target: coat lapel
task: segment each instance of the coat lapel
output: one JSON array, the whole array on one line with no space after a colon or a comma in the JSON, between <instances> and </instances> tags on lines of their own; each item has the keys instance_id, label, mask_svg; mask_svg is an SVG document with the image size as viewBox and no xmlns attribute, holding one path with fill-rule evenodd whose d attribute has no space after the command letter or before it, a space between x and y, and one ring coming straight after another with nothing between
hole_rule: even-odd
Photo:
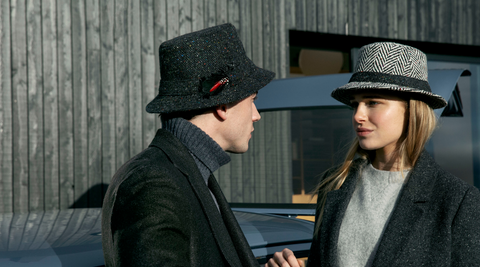
<instances>
[{"instance_id":1,"label":"coat lapel","mask_svg":"<svg viewBox=\"0 0 480 267\"><path fill-rule=\"evenodd\" d=\"M230 266L241 266L241 262L238 256L237 252L227 229L223 221L222 217L213 200L208 188L193 159L186 147L175 137L167 131L160 129L152 142L151 146L157 147L164 151L176 168L182 172L192 187L207 219L218 246ZM217 198L219 206L221 201Z\"/></svg>"},{"instance_id":2,"label":"coat lapel","mask_svg":"<svg viewBox=\"0 0 480 267\"><path fill-rule=\"evenodd\" d=\"M409 175L408 180L401 192L381 239L373 262L373 266L382 266L400 264L402 260L399 258L402 252L407 246L411 238L418 238L418 236L413 237L412 233L418 232L417 228L422 226L420 222L425 211L424 209L430 200L431 189L435 182L435 161L424 151Z\"/></svg>"},{"instance_id":3,"label":"coat lapel","mask_svg":"<svg viewBox=\"0 0 480 267\"><path fill-rule=\"evenodd\" d=\"M226 227L235 246L237 252L241 259L243 266L257 266L258 264L248 243L231 209L214 176L211 174L209 181L209 187L214 195L216 199Z\"/></svg>"}]
</instances>

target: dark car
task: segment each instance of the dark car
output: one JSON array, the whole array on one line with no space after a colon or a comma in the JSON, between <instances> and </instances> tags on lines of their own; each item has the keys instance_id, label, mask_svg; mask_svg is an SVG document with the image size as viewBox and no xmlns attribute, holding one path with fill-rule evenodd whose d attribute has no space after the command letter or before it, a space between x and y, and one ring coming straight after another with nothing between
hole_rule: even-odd
<instances>
[{"instance_id":1,"label":"dark car","mask_svg":"<svg viewBox=\"0 0 480 267\"><path fill-rule=\"evenodd\" d=\"M89 209L71 209L56 211L47 211L24 213L12 213L0 214L0 266L46 266L50 267L61 266L73 267L78 266L104 266L104 261L101 242L101 208L91 208ZM265 263L271 255L287 246L293 250L301 256L306 256L310 247L313 230L313 223L283 216L268 214L262 214L236 210L234 213L252 249L260 264Z\"/></svg>"}]
</instances>

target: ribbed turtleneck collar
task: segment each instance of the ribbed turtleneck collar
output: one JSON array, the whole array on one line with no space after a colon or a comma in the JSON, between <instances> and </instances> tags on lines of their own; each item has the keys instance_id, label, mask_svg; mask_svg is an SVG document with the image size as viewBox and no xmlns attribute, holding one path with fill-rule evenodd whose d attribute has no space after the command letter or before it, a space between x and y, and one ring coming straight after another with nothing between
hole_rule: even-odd
<instances>
[{"instance_id":1,"label":"ribbed turtleneck collar","mask_svg":"<svg viewBox=\"0 0 480 267\"><path fill-rule=\"evenodd\" d=\"M202 130L190 122L182 118L174 118L166 121L162 121L162 128L170 132L178 138L186 147L194 157L196 163L204 179L207 181L209 176L220 167L230 162L230 157L215 141Z\"/></svg>"}]
</instances>

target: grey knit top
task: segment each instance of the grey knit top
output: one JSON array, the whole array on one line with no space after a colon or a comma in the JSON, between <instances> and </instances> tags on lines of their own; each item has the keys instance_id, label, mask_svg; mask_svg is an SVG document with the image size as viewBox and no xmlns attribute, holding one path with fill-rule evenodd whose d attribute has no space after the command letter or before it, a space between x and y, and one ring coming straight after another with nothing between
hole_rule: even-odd
<instances>
[{"instance_id":1,"label":"grey knit top","mask_svg":"<svg viewBox=\"0 0 480 267\"><path fill-rule=\"evenodd\" d=\"M408 172L404 171L402 176L401 172L394 172L378 170L374 168L370 163L363 170L347 208L341 225L338 242L338 262L340 267L363 266L371 266L373 260L376 252L377 246L394 207Z\"/></svg>"}]
</instances>

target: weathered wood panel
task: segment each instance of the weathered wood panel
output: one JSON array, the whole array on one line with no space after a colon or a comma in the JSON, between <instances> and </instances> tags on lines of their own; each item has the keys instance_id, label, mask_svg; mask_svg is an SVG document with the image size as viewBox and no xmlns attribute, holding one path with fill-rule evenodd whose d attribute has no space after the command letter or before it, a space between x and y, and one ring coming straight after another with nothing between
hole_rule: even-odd
<instances>
[{"instance_id":1,"label":"weathered wood panel","mask_svg":"<svg viewBox=\"0 0 480 267\"><path fill-rule=\"evenodd\" d=\"M289 63L288 29L425 41L480 45L480 2L475 0L385 0L314 0L176 0L172 1L136 0L99 1L95 0L13 0L0 3L0 143L2 151L0 162L0 212L45 209L63 209L74 206L100 205L103 192L117 168L149 144L160 124L158 116L144 112L145 106L157 93L160 78L157 47L164 41L189 32L228 22L236 26L248 56L259 66L275 71L278 79L288 77ZM231 164L220 169L216 175L229 200L250 202L285 201L284 196L291 194L291 180L290 152L280 148L289 143L289 112L262 114L262 120L256 124L249 152L242 155L233 155Z\"/></svg>"},{"instance_id":2,"label":"weathered wood panel","mask_svg":"<svg viewBox=\"0 0 480 267\"><path fill-rule=\"evenodd\" d=\"M87 78L87 60L86 31L85 26L86 20L85 11L85 0L72 1L71 5L72 29L72 55L73 115L73 138L74 160L74 195L77 202L75 206L86 207L88 204L87 199L79 198L83 193L87 192L88 188L88 116L87 103L88 105L87 90L88 83Z\"/></svg>"},{"instance_id":3,"label":"weathered wood panel","mask_svg":"<svg viewBox=\"0 0 480 267\"><path fill-rule=\"evenodd\" d=\"M158 92L158 88L160 84L160 73L158 47L159 49L160 44L168 39L167 34L167 5L166 0L161 0L157 1L154 1L154 34L155 34L154 38L155 56L155 83L156 91L155 96ZM156 128L161 128L161 123L158 118L156 121ZM198 12L203 11L204 10L198 10ZM203 2L202 0L198 2Z\"/></svg>"},{"instance_id":4,"label":"weathered wood panel","mask_svg":"<svg viewBox=\"0 0 480 267\"><path fill-rule=\"evenodd\" d=\"M128 101L129 95L128 56L128 2L125 0L116 0L114 7L115 12L114 33L115 84L115 108L116 150L116 168L118 168L129 159L130 151L129 120L129 105Z\"/></svg>"},{"instance_id":5,"label":"weathered wood panel","mask_svg":"<svg viewBox=\"0 0 480 267\"><path fill-rule=\"evenodd\" d=\"M70 0L57 0L57 10L58 32L57 36L58 74L58 84L59 88L58 95L58 100L59 156L59 209L65 209L73 205L75 198L74 188L75 184L74 177L74 142L73 138L74 134L73 109L73 96L72 43L72 22L71 5Z\"/></svg>"},{"instance_id":6,"label":"weathered wood panel","mask_svg":"<svg viewBox=\"0 0 480 267\"><path fill-rule=\"evenodd\" d=\"M154 130L156 127L156 121L159 118L154 114L149 114L145 112L145 107L157 94L155 77L156 75L155 61L157 61L155 54L154 16L154 0L142 0L140 4L141 14L140 13L141 23L141 73L142 77L141 90L143 92L142 97L142 103L140 109L142 116L142 123L143 141L142 148L147 147L152 140L155 134Z\"/></svg>"},{"instance_id":7,"label":"weathered wood panel","mask_svg":"<svg viewBox=\"0 0 480 267\"><path fill-rule=\"evenodd\" d=\"M29 173L29 158L28 154L29 150L28 122L28 100L27 69L27 59L26 16L25 18L26 10L25 1L11 1L11 29L12 35L11 40L13 44L11 48L12 85L13 135L13 192L2 192L12 196L13 200L13 209L19 211L27 211L29 207L29 181L28 177Z\"/></svg>"},{"instance_id":8,"label":"weathered wood panel","mask_svg":"<svg viewBox=\"0 0 480 267\"><path fill-rule=\"evenodd\" d=\"M43 108L43 85L42 54L41 1L26 1L27 5L26 13L27 23L27 71L28 75L27 82L28 101L27 105L28 109L28 146L29 161L28 163L29 169L28 180L29 210L43 210L44 198L43 200L44 192L44 163Z\"/></svg>"},{"instance_id":9,"label":"weathered wood panel","mask_svg":"<svg viewBox=\"0 0 480 267\"><path fill-rule=\"evenodd\" d=\"M101 148L102 158L102 183L108 184L117 169L116 160L116 121L115 121L117 112L115 108L115 89L115 77L116 71L115 66L114 43L114 19L115 1L100 1L100 17L101 65L101 102L102 108L101 112L102 130Z\"/></svg>"},{"instance_id":10,"label":"weathered wood panel","mask_svg":"<svg viewBox=\"0 0 480 267\"><path fill-rule=\"evenodd\" d=\"M0 160L0 212L9 212L13 211L13 199L12 195L13 189L13 143L12 100L12 83L11 79L12 75L11 56L11 48L10 17L11 17L9 1L1 1L0 4L0 145L1 149Z\"/></svg>"},{"instance_id":11,"label":"weathered wood panel","mask_svg":"<svg viewBox=\"0 0 480 267\"><path fill-rule=\"evenodd\" d=\"M44 209L47 210L59 209L60 198L59 183L59 101L58 80L59 74L58 70L57 49L57 12L55 0L44 0L42 3L42 43L43 65L43 94L44 108L43 112L44 122L44 183L43 181L45 198Z\"/></svg>"},{"instance_id":12,"label":"weathered wood panel","mask_svg":"<svg viewBox=\"0 0 480 267\"><path fill-rule=\"evenodd\" d=\"M100 9L99 0L87 0L84 7L89 11L85 13L86 17L86 62L87 84L87 142L88 150L87 148L88 165L87 170L88 202L86 207L98 207L102 205L103 199L103 193L101 185L103 181L102 178L102 113L102 97L101 56Z\"/></svg>"},{"instance_id":13,"label":"weathered wood panel","mask_svg":"<svg viewBox=\"0 0 480 267\"><path fill-rule=\"evenodd\" d=\"M142 97L141 68L141 47L140 8L139 1L129 1L127 8L128 23L127 27L128 45L128 86L129 118L130 122L129 128L130 156L137 154L144 148L143 143L142 114L145 113L145 108L143 105Z\"/></svg>"}]
</instances>

